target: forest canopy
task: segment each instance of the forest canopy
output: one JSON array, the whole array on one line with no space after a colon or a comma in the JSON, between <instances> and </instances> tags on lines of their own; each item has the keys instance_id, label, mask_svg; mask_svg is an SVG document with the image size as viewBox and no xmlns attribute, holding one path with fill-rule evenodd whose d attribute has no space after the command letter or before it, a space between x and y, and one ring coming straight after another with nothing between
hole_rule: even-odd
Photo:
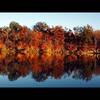
<instances>
[{"instance_id":1,"label":"forest canopy","mask_svg":"<svg viewBox=\"0 0 100 100\"><path fill-rule=\"evenodd\" d=\"M93 53L98 51L95 50L99 49L100 45L100 41L99 43L100 37L100 30L94 30L91 25L81 26L77 26L73 28L73 30L66 28L61 27L63 26L58 26L58 25L50 27L47 23L43 22L38 22L34 25L32 29L28 28L27 26L23 26L18 23L14 21L10 22L9 26L1 27L0 30L0 48L1 58L3 58L9 55L15 56L22 59L24 55L21 54L25 54L26 56L26 58L31 58L31 59L36 55L40 55L44 54L47 56L55 55L56 54L60 54L64 55L67 54L71 54L75 53L77 54L81 53L81 54L85 51L93 52Z\"/></svg>"}]
</instances>

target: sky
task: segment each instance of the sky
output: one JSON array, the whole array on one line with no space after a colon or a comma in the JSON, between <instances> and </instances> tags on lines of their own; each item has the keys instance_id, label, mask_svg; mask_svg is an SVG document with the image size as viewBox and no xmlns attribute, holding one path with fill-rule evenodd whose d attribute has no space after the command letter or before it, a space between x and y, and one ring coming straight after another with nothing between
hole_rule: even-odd
<instances>
[{"instance_id":1,"label":"sky","mask_svg":"<svg viewBox=\"0 0 100 100\"><path fill-rule=\"evenodd\" d=\"M0 27L7 26L9 26L9 24L11 21L15 21L22 25L24 25L30 28L34 27L32 26L34 25L38 22L46 22L49 26L53 26L60 25L64 27L66 27L72 29L73 29L73 27L79 26L83 26L88 24L92 26L95 29L100 29L100 20L99 22L100 17L100 13L70 13L66 12L68 13L0 13Z\"/></svg>"}]
</instances>

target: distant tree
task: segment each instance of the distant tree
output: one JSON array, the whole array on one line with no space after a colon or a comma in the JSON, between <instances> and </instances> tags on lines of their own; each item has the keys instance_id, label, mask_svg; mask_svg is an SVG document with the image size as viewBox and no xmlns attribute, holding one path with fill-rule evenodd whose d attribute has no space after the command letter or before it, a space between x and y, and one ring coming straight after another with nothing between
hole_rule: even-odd
<instances>
[{"instance_id":1,"label":"distant tree","mask_svg":"<svg viewBox=\"0 0 100 100\"><path fill-rule=\"evenodd\" d=\"M14 32L19 32L21 28L21 26L19 25L20 24L14 21L12 21L9 25L10 29L16 31Z\"/></svg>"},{"instance_id":2,"label":"distant tree","mask_svg":"<svg viewBox=\"0 0 100 100\"><path fill-rule=\"evenodd\" d=\"M84 39L84 32L83 34L84 30L84 27L80 27L78 26L73 28L75 34L76 42L79 46L81 43L83 43Z\"/></svg>"},{"instance_id":3,"label":"distant tree","mask_svg":"<svg viewBox=\"0 0 100 100\"><path fill-rule=\"evenodd\" d=\"M95 32L94 30L94 36L95 42L96 52L99 52L97 51L100 47L100 30L96 30Z\"/></svg>"},{"instance_id":4,"label":"distant tree","mask_svg":"<svg viewBox=\"0 0 100 100\"><path fill-rule=\"evenodd\" d=\"M65 39L65 43L75 43L75 36L71 29L70 29L66 31L65 31L64 35Z\"/></svg>"},{"instance_id":5,"label":"distant tree","mask_svg":"<svg viewBox=\"0 0 100 100\"><path fill-rule=\"evenodd\" d=\"M54 35L53 34L54 40L54 42L57 43L62 44L63 46L64 42L64 28L63 30L62 26L56 26L52 28L52 31Z\"/></svg>"},{"instance_id":6,"label":"distant tree","mask_svg":"<svg viewBox=\"0 0 100 100\"><path fill-rule=\"evenodd\" d=\"M89 44L93 44L94 43L94 39L93 30L92 26L88 25L86 26L84 26L84 30L83 35L85 39L85 41L84 42Z\"/></svg>"},{"instance_id":7,"label":"distant tree","mask_svg":"<svg viewBox=\"0 0 100 100\"><path fill-rule=\"evenodd\" d=\"M87 26L81 27L75 27L73 28L75 35L76 39L76 43L81 45L82 43L82 45L85 44L94 44L95 40L94 39L93 31L94 33L92 26L88 25Z\"/></svg>"},{"instance_id":8,"label":"distant tree","mask_svg":"<svg viewBox=\"0 0 100 100\"><path fill-rule=\"evenodd\" d=\"M36 23L36 25L34 25L33 29L37 31L46 32L48 31L49 27L45 22L40 22Z\"/></svg>"},{"instance_id":9,"label":"distant tree","mask_svg":"<svg viewBox=\"0 0 100 100\"><path fill-rule=\"evenodd\" d=\"M76 26L78 27L74 27L73 29L75 33L75 35L81 36L84 30L84 27L82 27Z\"/></svg>"}]
</instances>

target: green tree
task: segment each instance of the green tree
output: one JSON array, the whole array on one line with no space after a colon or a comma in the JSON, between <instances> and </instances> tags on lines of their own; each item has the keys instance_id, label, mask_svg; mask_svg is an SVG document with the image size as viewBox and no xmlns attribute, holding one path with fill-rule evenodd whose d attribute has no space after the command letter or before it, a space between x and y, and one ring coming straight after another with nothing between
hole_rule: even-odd
<instances>
[{"instance_id":1,"label":"green tree","mask_svg":"<svg viewBox=\"0 0 100 100\"><path fill-rule=\"evenodd\" d=\"M45 22L37 22L36 25L34 25L33 29L37 31L46 32L48 31L49 27Z\"/></svg>"},{"instance_id":2,"label":"green tree","mask_svg":"<svg viewBox=\"0 0 100 100\"><path fill-rule=\"evenodd\" d=\"M18 25L20 24L14 21L12 21L9 25L10 29L16 31L14 32L19 32L21 28L21 25Z\"/></svg>"}]
</instances>

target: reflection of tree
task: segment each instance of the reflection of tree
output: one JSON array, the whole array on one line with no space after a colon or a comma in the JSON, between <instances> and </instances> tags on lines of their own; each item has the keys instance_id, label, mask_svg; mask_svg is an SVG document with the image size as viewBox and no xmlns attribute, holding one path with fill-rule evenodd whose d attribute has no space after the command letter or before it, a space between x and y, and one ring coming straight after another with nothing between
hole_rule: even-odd
<instances>
[{"instance_id":1,"label":"reflection of tree","mask_svg":"<svg viewBox=\"0 0 100 100\"><path fill-rule=\"evenodd\" d=\"M69 76L72 75L73 78L76 79L80 79L85 80L87 81L92 79L93 74L94 74L98 73L97 69L98 69L100 65L99 58L100 58L98 55L98 58L91 56L79 56L73 57L76 55L70 55L70 57L68 56L58 55L57 53L57 55L50 57L51 58L45 56L45 60L44 57L44 56L40 58L41 57L37 58L39 57L34 58L32 62L26 60L22 62L22 61L20 62L17 58L9 59L8 58L0 60L0 74L8 75L8 79L11 81L17 80L19 77L23 77L27 76L31 71L32 73L32 78L39 82L46 80L50 76L56 79L58 79L62 78L63 75L66 74ZM95 61L96 59L96 63Z\"/></svg>"},{"instance_id":2,"label":"reflection of tree","mask_svg":"<svg viewBox=\"0 0 100 100\"><path fill-rule=\"evenodd\" d=\"M92 77L93 72L94 74L95 68L94 63L95 63L92 59L92 62L90 57L90 59L88 58L84 58L83 60L82 58L80 62L82 63L79 63L79 67L78 70L75 71L74 74L73 78L78 79L86 80L87 81L91 79ZM88 60L88 61L87 62L87 60Z\"/></svg>"},{"instance_id":3,"label":"reflection of tree","mask_svg":"<svg viewBox=\"0 0 100 100\"><path fill-rule=\"evenodd\" d=\"M32 73L32 78L33 78L37 81L39 81L37 82L43 81L47 79L47 77L46 73L40 72L42 73L34 74L36 73Z\"/></svg>"},{"instance_id":4,"label":"reflection of tree","mask_svg":"<svg viewBox=\"0 0 100 100\"><path fill-rule=\"evenodd\" d=\"M3 72L7 72L6 73L8 76L9 80L15 80L19 78L20 76L24 77L30 73L30 67L31 67L28 61L22 62L17 61L19 60L13 59L12 61L3 63L3 66L1 67L3 67L5 71ZM5 65L4 66L4 64L5 64Z\"/></svg>"},{"instance_id":5,"label":"reflection of tree","mask_svg":"<svg viewBox=\"0 0 100 100\"><path fill-rule=\"evenodd\" d=\"M17 74L16 70L15 72L11 73L8 75L8 79L11 81L17 80L20 76L18 72Z\"/></svg>"},{"instance_id":6,"label":"reflection of tree","mask_svg":"<svg viewBox=\"0 0 100 100\"><path fill-rule=\"evenodd\" d=\"M67 57L65 57L65 65L64 63L65 67L65 71L69 74L67 75L71 75L72 73L73 77L73 78L78 79L86 80L87 81L91 79L93 74L96 74L94 73L96 69L95 68L95 58L94 58L90 56L91 57L79 57L77 60L69 61Z\"/></svg>"},{"instance_id":7,"label":"reflection of tree","mask_svg":"<svg viewBox=\"0 0 100 100\"><path fill-rule=\"evenodd\" d=\"M64 57L61 55L59 56L55 56L54 59L55 59L52 66L52 72L51 72L53 77L56 79L61 78L61 77L64 73L64 60L63 62Z\"/></svg>"}]
</instances>

